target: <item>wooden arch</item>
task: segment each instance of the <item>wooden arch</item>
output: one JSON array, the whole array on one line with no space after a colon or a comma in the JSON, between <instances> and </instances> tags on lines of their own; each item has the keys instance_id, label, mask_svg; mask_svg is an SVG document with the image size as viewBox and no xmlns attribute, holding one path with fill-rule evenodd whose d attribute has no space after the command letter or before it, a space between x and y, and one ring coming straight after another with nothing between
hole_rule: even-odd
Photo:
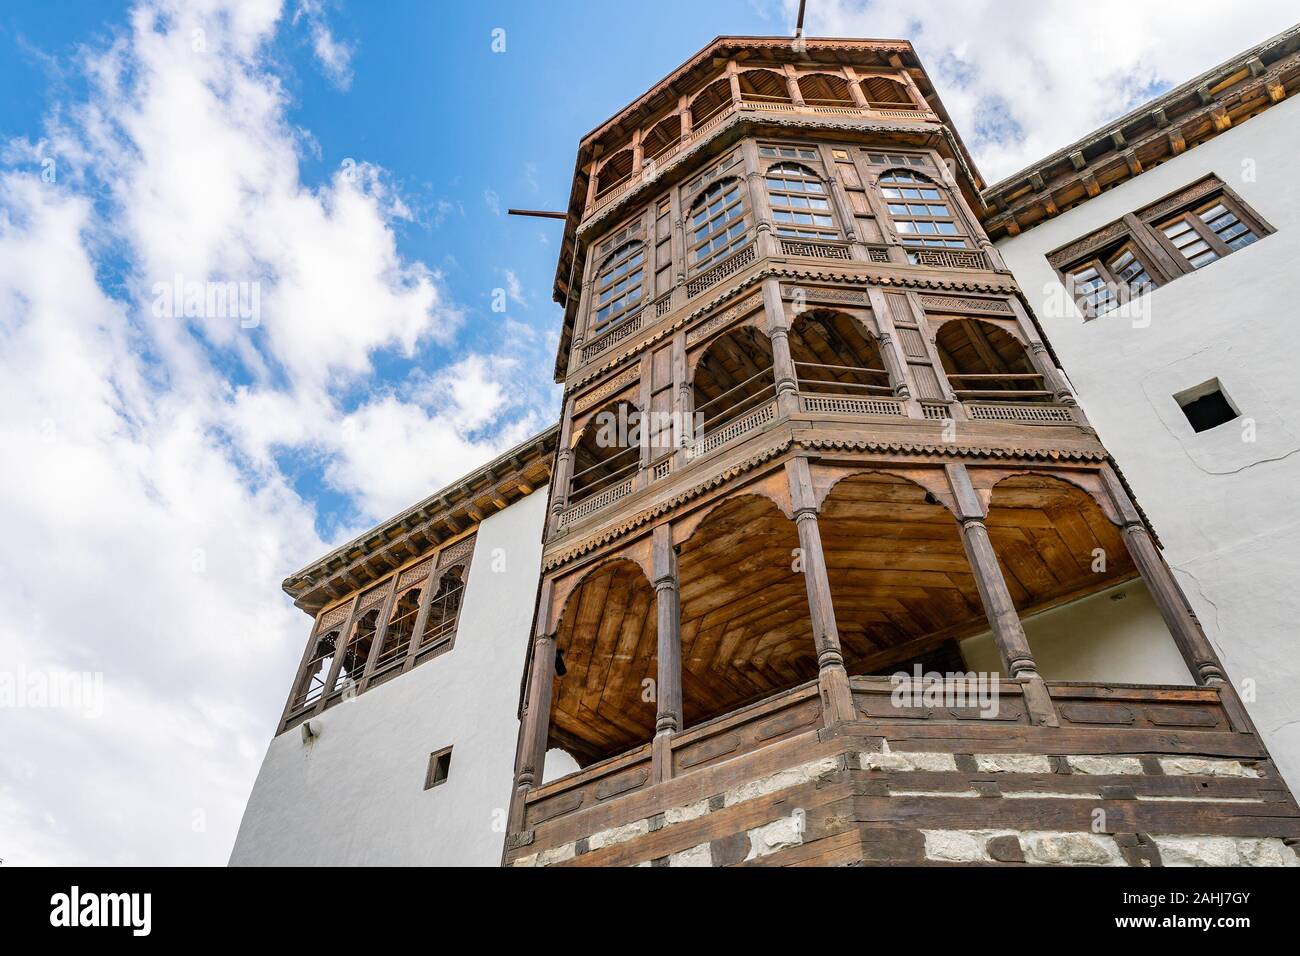
<instances>
[{"instance_id":1,"label":"wooden arch","mask_svg":"<svg viewBox=\"0 0 1300 956\"><path fill-rule=\"evenodd\" d=\"M760 103L767 102L792 103L788 85L784 74L765 68L751 68L739 72L738 79L743 100Z\"/></svg>"},{"instance_id":2,"label":"wooden arch","mask_svg":"<svg viewBox=\"0 0 1300 956\"><path fill-rule=\"evenodd\" d=\"M1133 577L1137 572L1123 540L1122 532L1088 491L1055 473L1023 472L1002 477L992 488L986 524L1013 600L1022 615L1074 600Z\"/></svg>"},{"instance_id":3,"label":"wooden arch","mask_svg":"<svg viewBox=\"0 0 1300 956\"><path fill-rule=\"evenodd\" d=\"M656 708L652 695L645 701L644 681L657 678L657 641L654 590L638 562L620 556L599 564L584 573L566 596L556 629L557 674L554 680L548 746L565 750L583 767L648 742L654 735Z\"/></svg>"},{"instance_id":4,"label":"wooden arch","mask_svg":"<svg viewBox=\"0 0 1300 956\"><path fill-rule=\"evenodd\" d=\"M793 566L800 540L794 523L767 494L748 492L728 498L711 509L679 548L678 569L681 606L683 709L687 727L815 678L818 670L804 575Z\"/></svg>"},{"instance_id":5,"label":"wooden arch","mask_svg":"<svg viewBox=\"0 0 1300 956\"><path fill-rule=\"evenodd\" d=\"M698 127L723 110L731 101L730 79L725 76L706 86L690 100L689 106L692 111L692 127Z\"/></svg>"},{"instance_id":6,"label":"wooden arch","mask_svg":"<svg viewBox=\"0 0 1300 956\"><path fill-rule=\"evenodd\" d=\"M812 106L832 106L851 107L856 105L850 90L850 85L845 77L830 73L814 72L801 75L797 81L801 93L806 103Z\"/></svg>"}]
</instances>

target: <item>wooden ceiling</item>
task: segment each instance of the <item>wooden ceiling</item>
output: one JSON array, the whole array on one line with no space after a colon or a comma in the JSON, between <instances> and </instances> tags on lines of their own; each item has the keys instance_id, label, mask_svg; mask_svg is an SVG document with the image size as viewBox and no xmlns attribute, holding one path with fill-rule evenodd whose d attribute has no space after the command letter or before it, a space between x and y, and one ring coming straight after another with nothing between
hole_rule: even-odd
<instances>
[{"instance_id":1,"label":"wooden ceiling","mask_svg":"<svg viewBox=\"0 0 1300 956\"><path fill-rule=\"evenodd\" d=\"M681 598L684 720L687 726L724 714L735 708L815 677L817 671L806 586L803 575L793 569L794 551L800 546L795 526L768 498L745 494L716 508L681 547L678 564Z\"/></svg>"},{"instance_id":2,"label":"wooden ceiling","mask_svg":"<svg viewBox=\"0 0 1300 956\"><path fill-rule=\"evenodd\" d=\"M986 523L1016 607L1021 612L1050 600L1096 590L1133 576L1136 571L1118 528L1107 519L1093 500L1079 488L1052 477L1030 475L1008 478L995 486ZM1093 572L1095 550L1101 548L1105 556L1105 571Z\"/></svg>"},{"instance_id":3,"label":"wooden ceiling","mask_svg":"<svg viewBox=\"0 0 1300 956\"><path fill-rule=\"evenodd\" d=\"M1033 373L1034 369L1021 343L1007 332L990 323L971 319L954 319L943 322L936 335L936 345L945 371L949 374Z\"/></svg>"},{"instance_id":4,"label":"wooden ceiling","mask_svg":"<svg viewBox=\"0 0 1300 956\"><path fill-rule=\"evenodd\" d=\"M742 494L716 507L681 547L677 564L681 595L683 714L687 728L816 677L817 665L804 575L791 566L799 543L796 527L766 496ZM840 639L850 673L887 673L910 660L988 629L956 520L919 485L893 474L868 473L839 480L823 503L819 523ZM569 751L583 765L644 745L654 734L655 703L643 700L643 681L657 677L655 593L640 566L623 559L595 569L567 600L556 639L567 673L556 679L550 742ZM1017 609L1024 615L1103 589L1136 573L1119 532L1092 498L1075 486L1048 476L1024 475L1004 479L993 490L987 526ZM1106 554L1105 571L1093 573L1097 548Z\"/></svg>"},{"instance_id":5,"label":"wooden ceiling","mask_svg":"<svg viewBox=\"0 0 1300 956\"><path fill-rule=\"evenodd\" d=\"M926 489L899 477L874 473L847 478L837 483L824 503L819 523L841 643L851 673L871 673L962 630L980 629L985 619L975 582L964 552L957 523L950 512L939 503L928 503Z\"/></svg>"},{"instance_id":6,"label":"wooden ceiling","mask_svg":"<svg viewBox=\"0 0 1300 956\"><path fill-rule=\"evenodd\" d=\"M550 744L568 751L582 766L643 744L653 738L656 710L654 701L642 701L642 680L656 678L657 658L654 590L637 564L622 559L596 569L568 598L557 634L557 649L566 672L555 680L551 712Z\"/></svg>"}]
</instances>

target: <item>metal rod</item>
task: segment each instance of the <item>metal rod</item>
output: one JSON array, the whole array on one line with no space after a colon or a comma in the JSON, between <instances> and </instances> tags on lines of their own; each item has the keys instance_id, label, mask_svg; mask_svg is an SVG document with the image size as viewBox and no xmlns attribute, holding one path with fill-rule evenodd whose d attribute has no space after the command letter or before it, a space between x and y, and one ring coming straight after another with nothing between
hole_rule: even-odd
<instances>
[{"instance_id":1,"label":"metal rod","mask_svg":"<svg viewBox=\"0 0 1300 956\"><path fill-rule=\"evenodd\" d=\"M569 219L568 212L562 212L539 210L530 210L509 208L507 211L509 215L565 220Z\"/></svg>"}]
</instances>

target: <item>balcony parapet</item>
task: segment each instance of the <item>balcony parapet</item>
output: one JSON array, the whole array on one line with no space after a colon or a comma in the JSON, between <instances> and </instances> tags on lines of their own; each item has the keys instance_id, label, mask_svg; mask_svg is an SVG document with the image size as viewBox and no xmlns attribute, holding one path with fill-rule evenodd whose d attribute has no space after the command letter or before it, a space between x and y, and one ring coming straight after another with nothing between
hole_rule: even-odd
<instances>
[{"instance_id":1,"label":"balcony parapet","mask_svg":"<svg viewBox=\"0 0 1300 956\"><path fill-rule=\"evenodd\" d=\"M854 677L851 683L856 719L825 728L816 683L803 685L676 735L671 740L671 778L652 783L650 745L532 790L528 795L523 830L507 839L508 865L778 865L796 863L1011 863L1129 865L1226 859L1246 865L1297 865L1289 842L1300 837L1300 813L1257 737L1218 688L1054 682L1045 685L1059 725L1035 724L1020 682L1000 681L995 716L956 701L956 681L943 681L937 703L899 703L897 686L888 678Z\"/></svg>"}]
</instances>

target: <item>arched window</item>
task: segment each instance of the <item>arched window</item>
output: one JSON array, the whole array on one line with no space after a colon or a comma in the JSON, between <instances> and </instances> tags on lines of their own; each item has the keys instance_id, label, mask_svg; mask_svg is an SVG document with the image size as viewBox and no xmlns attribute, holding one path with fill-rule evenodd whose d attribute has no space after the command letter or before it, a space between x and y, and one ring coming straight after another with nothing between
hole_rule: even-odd
<instances>
[{"instance_id":1,"label":"arched window","mask_svg":"<svg viewBox=\"0 0 1300 956\"><path fill-rule=\"evenodd\" d=\"M427 618L419 644L420 650L450 644L455 634L464 591L464 573L461 567L453 567L443 573L431 601Z\"/></svg>"},{"instance_id":2,"label":"arched window","mask_svg":"<svg viewBox=\"0 0 1300 956\"><path fill-rule=\"evenodd\" d=\"M318 701L324 692L325 686L337 648L340 631L335 629L316 638L311 658L306 667L294 695L291 710L297 710Z\"/></svg>"},{"instance_id":3,"label":"arched window","mask_svg":"<svg viewBox=\"0 0 1300 956\"><path fill-rule=\"evenodd\" d=\"M418 613L423 584L409 588L400 594L395 603L385 635L384 641L376 660L376 670L407 656Z\"/></svg>"},{"instance_id":4,"label":"arched window","mask_svg":"<svg viewBox=\"0 0 1300 956\"><path fill-rule=\"evenodd\" d=\"M723 180L709 187L691 208L691 264L696 269L702 269L720 260L745 243L747 237L744 200L740 180L732 178Z\"/></svg>"},{"instance_id":5,"label":"arched window","mask_svg":"<svg viewBox=\"0 0 1300 956\"><path fill-rule=\"evenodd\" d=\"M839 239L832 215L826 187L820 178L807 168L793 163L781 163L773 166L767 172L766 181L773 219L777 233L786 237L806 239Z\"/></svg>"},{"instance_id":6,"label":"arched window","mask_svg":"<svg viewBox=\"0 0 1300 956\"><path fill-rule=\"evenodd\" d=\"M765 69L754 69L741 72L738 78L742 100L747 102L787 104L791 103L788 84L784 75Z\"/></svg>"},{"instance_id":7,"label":"arched window","mask_svg":"<svg viewBox=\"0 0 1300 956\"><path fill-rule=\"evenodd\" d=\"M642 242L635 240L625 244L613 252L605 261L597 278L595 286L593 332L598 335L634 314L641 307L645 272L645 250Z\"/></svg>"},{"instance_id":8,"label":"arched window","mask_svg":"<svg viewBox=\"0 0 1300 956\"><path fill-rule=\"evenodd\" d=\"M921 175L907 170L891 170L880 177L879 184L890 214L903 245L914 247L969 248L957 215L941 189L932 181Z\"/></svg>"}]
</instances>

